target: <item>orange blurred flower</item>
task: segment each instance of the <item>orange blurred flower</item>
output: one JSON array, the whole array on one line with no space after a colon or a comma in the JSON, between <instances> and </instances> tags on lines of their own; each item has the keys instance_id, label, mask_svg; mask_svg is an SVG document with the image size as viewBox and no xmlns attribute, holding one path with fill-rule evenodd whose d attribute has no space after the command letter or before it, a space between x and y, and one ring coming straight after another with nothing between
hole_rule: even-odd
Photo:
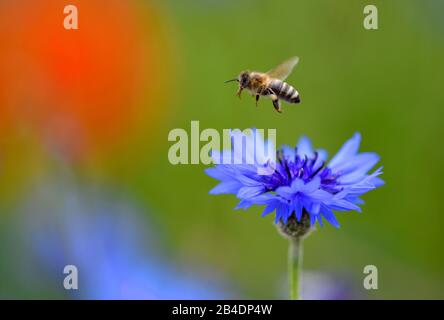
<instances>
[{"instance_id":1,"label":"orange blurred flower","mask_svg":"<svg viewBox=\"0 0 444 320\"><path fill-rule=\"evenodd\" d=\"M141 97L140 90L146 97L161 96L157 91L166 86L159 68L166 68L169 62L165 60L165 44L156 10L148 9L142 23L134 5L128 1L98 0L72 1L8 1L0 6L0 132L4 137L18 132L36 136L52 151L63 154L64 158L72 161L92 156L118 144L130 133L132 125L139 115L136 106L142 104L134 100ZM66 4L76 4L79 14L79 30L65 30L63 24L65 16L63 9ZM150 121L158 117L159 101L145 101L144 116Z\"/></svg>"}]
</instances>

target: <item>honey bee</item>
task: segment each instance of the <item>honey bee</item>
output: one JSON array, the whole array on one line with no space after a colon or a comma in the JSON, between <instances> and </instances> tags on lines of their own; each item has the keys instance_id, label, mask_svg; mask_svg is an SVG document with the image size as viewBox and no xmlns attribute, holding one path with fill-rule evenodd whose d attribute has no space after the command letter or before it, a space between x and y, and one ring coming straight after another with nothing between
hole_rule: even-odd
<instances>
[{"instance_id":1,"label":"honey bee","mask_svg":"<svg viewBox=\"0 0 444 320\"><path fill-rule=\"evenodd\" d=\"M237 93L240 99L243 90L246 89L256 98L256 106L258 105L259 97L262 96L270 98L276 111L280 113L282 112L280 101L281 99L289 103L300 103L300 95L296 89L284 81L289 75L300 59L297 57L292 57L266 73L245 71L241 72L239 76L236 78L225 81L225 83L233 81L238 81L239 86Z\"/></svg>"}]
</instances>

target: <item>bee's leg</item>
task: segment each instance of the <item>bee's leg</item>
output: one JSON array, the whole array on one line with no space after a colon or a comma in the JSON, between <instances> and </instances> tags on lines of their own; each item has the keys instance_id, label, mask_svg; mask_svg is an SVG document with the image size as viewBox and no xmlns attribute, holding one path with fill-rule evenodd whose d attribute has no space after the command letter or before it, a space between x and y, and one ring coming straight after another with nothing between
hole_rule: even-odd
<instances>
[{"instance_id":1,"label":"bee's leg","mask_svg":"<svg viewBox=\"0 0 444 320\"><path fill-rule=\"evenodd\" d=\"M282 111L281 107L280 102L277 96L272 89L269 88L267 91L268 95L270 95L271 101L272 99L273 105L274 107L277 112L282 113Z\"/></svg>"},{"instance_id":2,"label":"bee's leg","mask_svg":"<svg viewBox=\"0 0 444 320\"><path fill-rule=\"evenodd\" d=\"M240 99L241 97L241 95L243 88L241 87L240 86L237 92L237 95Z\"/></svg>"},{"instance_id":3,"label":"bee's leg","mask_svg":"<svg viewBox=\"0 0 444 320\"><path fill-rule=\"evenodd\" d=\"M267 95L268 93L268 92L266 89L265 91L263 87L260 87L257 91L255 96L256 102L256 107L258 107L258 103L260 96L260 95L264 94Z\"/></svg>"},{"instance_id":4,"label":"bee's leg","mask_svg":"<svg viewBox=\"0 0 444 320\"><path fill-rule=\"evenodd\" d=\"M282 110L280 104L280 100L276 98L277 99L274 99L272 100L273 104L274 107L277 112L282 113Z\"/></svg>"}]
</instances>

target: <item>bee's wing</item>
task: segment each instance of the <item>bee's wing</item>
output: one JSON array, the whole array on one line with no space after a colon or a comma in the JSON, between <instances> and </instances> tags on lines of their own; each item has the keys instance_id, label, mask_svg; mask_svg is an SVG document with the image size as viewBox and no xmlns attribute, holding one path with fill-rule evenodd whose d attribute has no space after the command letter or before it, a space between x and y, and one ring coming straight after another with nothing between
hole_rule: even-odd
<instances>
[{"instance_id":1,"label":"bee's wing","mask_svg":"<svg viewBox=\"0 0 444 320\"><path fill-rule=\"evenodd\" d=\"M284 80L289 76L293 69L299 61L299 57L293 57L285 61L271 70L267 72L267 73L270 77L275 78L282 80Z\"/></svg>"}]
</instances>

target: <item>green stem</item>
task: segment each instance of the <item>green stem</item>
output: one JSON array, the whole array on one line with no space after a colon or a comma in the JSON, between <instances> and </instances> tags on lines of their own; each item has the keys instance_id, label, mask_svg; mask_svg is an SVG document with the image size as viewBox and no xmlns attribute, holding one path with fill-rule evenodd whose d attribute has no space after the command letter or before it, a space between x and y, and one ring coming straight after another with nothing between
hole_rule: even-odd
<instances>
[{"instance_id":1,"label":"green stem","mask_svg":"<svg viewBox=\"0 0 444 320\"><path fill-rule=\"evenodd\" d=\"M289 270L288 269L289 275L289 280L290 300L296 300L300 299L301 287L302 260L303 254L302 244L302 240L299 236L295 238L290 238L289 243L289 252L288 256Z\"/></svg>"}]
</instances>

